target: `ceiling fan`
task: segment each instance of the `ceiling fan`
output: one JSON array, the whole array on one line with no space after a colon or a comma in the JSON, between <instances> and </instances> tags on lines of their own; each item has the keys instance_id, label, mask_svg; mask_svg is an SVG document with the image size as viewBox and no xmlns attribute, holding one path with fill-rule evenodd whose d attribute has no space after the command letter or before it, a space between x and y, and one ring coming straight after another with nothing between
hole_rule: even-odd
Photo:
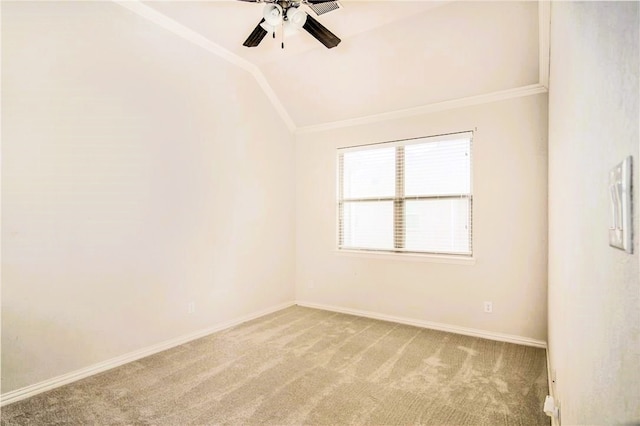
<instances>
[{"instance_id":1,"label":"ceiling fan","mask_svg":"<svg viewBox=\"0 0 640 426\"><path fill-rule=\"evenodd\" d=\"M329 49L335 47L342 41L337 37L315 19L299 7L302 5L307 5L313 9L313 6L324 3L332 3L336 0L239 0L242 1L256 3L266 3L263 13L263 18L255 28L243 44L245 47L257 47L270 31L275 39L275 28L282 25L282 31L283 37L300 29L305 30ZM284 48L284 42L282 42L282 48Z\"/></svg>"}]
</instances>

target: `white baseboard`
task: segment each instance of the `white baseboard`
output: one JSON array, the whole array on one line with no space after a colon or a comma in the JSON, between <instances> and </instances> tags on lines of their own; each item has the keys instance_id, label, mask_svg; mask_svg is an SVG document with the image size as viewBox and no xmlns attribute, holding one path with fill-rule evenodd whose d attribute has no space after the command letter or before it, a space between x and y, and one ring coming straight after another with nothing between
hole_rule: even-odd
<instances>
[{"instance_id":1,"label":"white baseboard","mask_svg":"<svg viewBox=\"0 0 640 426\"><path fill-rule=\"evenodd\" d=\"M296 303L292 301L274 306L231 320L198 331L129 353L62 375L0 395L0 406L4 406L79 380L137 360L211 334L286 308L294 305Z\"/></svg>"},{"instance_id":2,"label":"white baseboard","mask_svg":"<svg viewBox=\"0 0 640 426\"><path fill-rule=\"evenodd\" d=\"M296 305L307 307L337 312L359 316L415 326L425 328L465 335L493 340L546 349L547 345L545 341L538 340L520 336L493 332L477 329L462 327L446 324L394 316L367 311L301 301L297 301Z\"/></svg>"},{"instance_id":3,"label":"white baseboard","mask_svg":"<svg viewBox=\"0 0 640 426\"><path fill-rule=\"evenodd\" d=\"M554 400L557 407L558 401L555 394L555 384L553 380L552 367L551 369L550 352L547 346L546 353L546 359L548 378L548 382L549 394ZM551 416L551 426L560 426L559 418Z\"/></svg>"}]
</instances>

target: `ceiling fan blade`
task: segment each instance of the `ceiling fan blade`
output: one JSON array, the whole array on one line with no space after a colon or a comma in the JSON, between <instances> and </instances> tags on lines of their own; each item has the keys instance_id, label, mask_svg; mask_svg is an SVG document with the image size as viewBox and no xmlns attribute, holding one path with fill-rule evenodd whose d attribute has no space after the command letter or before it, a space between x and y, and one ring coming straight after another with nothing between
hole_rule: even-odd
<instances>
[{"instance_id":1,"label":"ceiling fan blade","mask_svg":"<svg viewBox=\"0 0 640 426\"><path fill-rule=\"evenodd\" d=\"M316 4L323 3L332 2L336 0L306 0L306 3L312 4ZM246 0L241 0L244 1L248 1Z\"/></svg>"},{"instance_id":2,"label":"ceiling fan blade","mask_svg":"<svg viewBox=\"0 0 640 426\"><path fill-rule=\"evenodd\" d=\"M328 13L332 11L337 10L342 8L342 5L336 0L334 1L326 1L319 3L305 3L310 9L318 16Z\"/></svg>"},{"instance_id":3,"label":"ceiling fan blade","mask_svg":"<svg viewBox=\"0 0 640 426\"><path fill-rule=\"evenodd\" d=\"M264 17L260 22L255 28L243 44L244 46L249 47L254 47L258 46L263 39L267 34L266 30L262 28L260 24L265 23Z\"/></svg>"},{"instance_id":4,"label":"ceiling fan blade","mask_svg":"<svg viewBox=\"0 0 640 426\"><path fill-rule=\"evenodd\" d=\"M262 0L240 0L239 1L247 2L260 3L264 1Z\"/></svg>"},{"instance_id":5,"label":"ceiling fan blade","mask_svg":"<svg viewBox=\"0 0 640 426\"><path fill-rule=\"evenodd\" d=\"M338 45L342 41L316 20L312 16L308 15L305 23L303 27L306 31L328 48L332 48Z\"/></svg>"}]
</instances>

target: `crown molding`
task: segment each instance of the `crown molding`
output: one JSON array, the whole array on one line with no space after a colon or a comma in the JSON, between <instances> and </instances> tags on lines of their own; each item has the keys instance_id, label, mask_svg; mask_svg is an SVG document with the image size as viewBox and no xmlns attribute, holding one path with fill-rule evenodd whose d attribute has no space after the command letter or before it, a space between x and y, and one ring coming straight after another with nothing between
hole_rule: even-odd
<instances>
[{"instance_id":1,"label":"crown molding","mask_svg":"<svg viewBox=\"0 0 640 426\"><path fill-rule=\"evenodd\" d=\"M550 0L540 0L538 3L539 39L539 84L548 89L549 85L550 48L550 35L551 13Z\"/></svg>"},{"instance_id":2,"label":"crown molding","mask_svg":"<svg viewBox=\"0 0 640 426\"><path fill-rule=\"evenodd\" d=\"M538 45L539 67L539 74L538 83L526 86L469 97L428 104L422 106L344 120L329 122L321 124L298 127L295 133L302 134L372 123L423 114L476 105L514 98L544 93L548 93L549 81L550 53L550 34L551 12L550 0L538 0L538 29L539 41Z\"/></svg>"},{"instance_id":3,"label":"crown molding","mask_svg":"<svg viewBox=\"0 0 640 426\"><path fill-rule=\"evenodd\" d=\"M268 82L258 67L241 57L208 39L200 34L137 0L112 0L117 4L156 24L165 29L235 65L248 72L252 75L280 116L289 130L293 133L296 129L294 122L284 107Z\"/></svg>"},{"instance_id":4,"label":"crown molding","mask_svg":"<svg viewBox=\"0 0 640 426\"><path fill-rule=\"evenodd\" d=\"M417 107L393 111L350 119L325 123L318 125L314 125L297 128L296 133L299 134L310 133L367 124L419 115L472 106L521 97L547 93L547 88L540 84L533 84L531 85L474 96L449 100L425 105Z\"/></svg>"}]
</instances>

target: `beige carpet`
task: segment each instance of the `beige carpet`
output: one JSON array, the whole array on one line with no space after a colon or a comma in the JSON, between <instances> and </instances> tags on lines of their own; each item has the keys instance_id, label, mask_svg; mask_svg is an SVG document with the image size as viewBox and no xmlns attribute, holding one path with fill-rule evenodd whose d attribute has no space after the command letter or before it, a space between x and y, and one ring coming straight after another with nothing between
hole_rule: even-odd
<instances>
[{"instance_id":1,"label":"beige carpet","mask_svg":"<svg viewBox=\"0 0 640 426\"><path fill-rule=\"evenodd\" d=\"M55 424L141 424L175 425L192 424L311 424L407 425L411 424L454 425L550 425L541 405L548 390L544 350L300 307L292 307L281 311L5 407L1 414L2 425Z\"/></svg>"}]
</instances>

